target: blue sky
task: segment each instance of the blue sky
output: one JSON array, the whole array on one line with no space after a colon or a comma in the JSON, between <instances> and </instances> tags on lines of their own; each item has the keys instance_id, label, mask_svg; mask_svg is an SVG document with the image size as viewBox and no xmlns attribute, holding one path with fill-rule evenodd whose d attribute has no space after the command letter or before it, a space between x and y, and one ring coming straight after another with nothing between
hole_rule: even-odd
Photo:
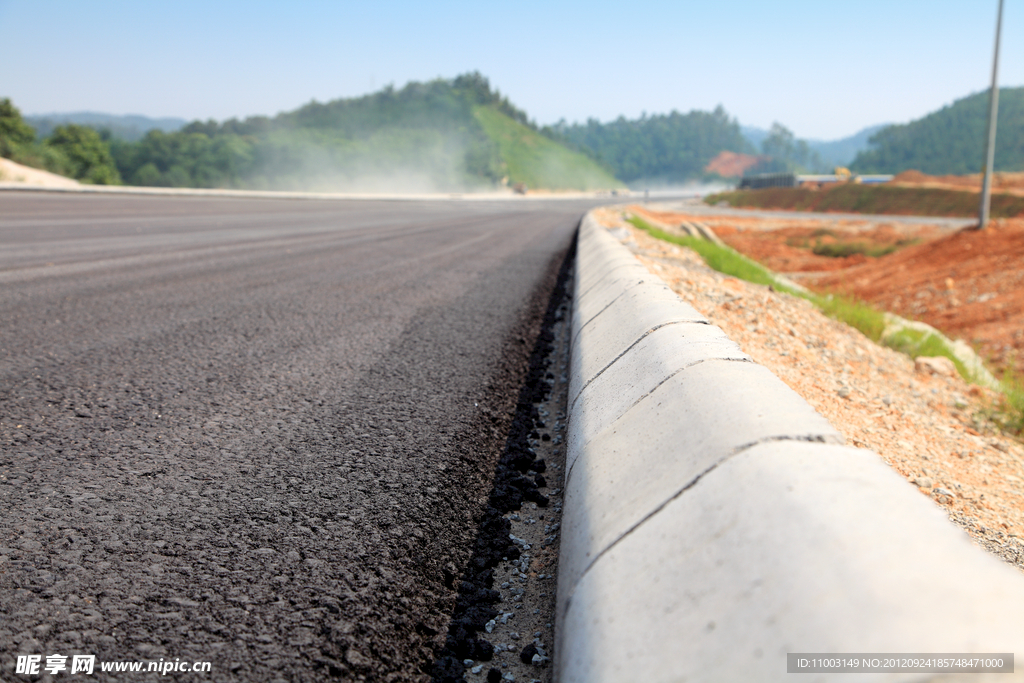
<instances>
[{"instance_id":1,"label":"blue sky","mask_svg":"<svg viewBox=\"0 0 1024 683\"><path fill-rule=\"evenodd\" d=\"M24 113L89 111L216 119L282 112L310 101L357 96L391 83L396 85L477 70L539 123L617 118L722 106L743 124L764 127L778 120L802 137L834 140L876 123L909 121L989 85L997 0L857 0L853 2L716 0L703 2L479 2L356 2L114 1L0 0L0 96L11 97ZM1000 72L1001 86L1024 86L1024 0L1006 0Z\"/></svg>"}]
</instances>

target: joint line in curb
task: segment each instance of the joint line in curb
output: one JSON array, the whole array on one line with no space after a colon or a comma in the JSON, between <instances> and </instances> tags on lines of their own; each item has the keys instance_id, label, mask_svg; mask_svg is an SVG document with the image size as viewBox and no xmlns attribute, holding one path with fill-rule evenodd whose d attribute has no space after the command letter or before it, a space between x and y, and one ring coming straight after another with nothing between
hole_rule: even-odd
<instances>
[{"instance_id":1,"label":"joint line in curb","mask_svg":"<svg viewBox=\"0 0 1024 683\"><path fill-rule=\"evenodd\" d=\"M612 305L627 294L632 287L643 284L644 280L639 280L639 282L635 283L621 292L620 294L615 297L590 318L581 324L579 329L570 343L570 348L574 347L579 337L583 332L583 330L589 323L593 321Z\"/></svg>"},{"instance_id":2,"label":"joint line in curb","mask_svg":"<svg viewBox=\"0 0 1024 683\"><path fill-rule=\"evenodd\" d=\"M612 300L590 318L581 324L579 329L571 340L570 348L574 348L585 327L597 318L616 302L630 292L634 288L646 282L642 279L631 284Z\"/></svg>"},{"instance_id":3,"label":"joint line in curb","mask_svg":"<svg viewBox=\"0 0 1024 683\"><path fill-rule=\"evenodd\" d=\"M674 371L637 399L612 421L612 425L624 416L665 383L680 373L697 365L710 361L742 362L747 363L754 363L753 359L749 358L705 358L694 361ZM567 423L567 433L571 432L570 426L573 422L574 408L576 403L582 395L585 386L573 401L569 409L569 415ZM570 466L564 477L565 485L570 481L572 472L579 457Z\"/></svg>"},{"instance_id":4,"label":"joint line in curb","mask_svg":"<svg viewBox=\"0 0 1024 683\"><path fill-rule=\"evenodd\" d=\"M747 450L762 444L783 441L792 441L827 444L844 445L845 441L836 439L830 436L810 434L799 436L775 436L767 437L734 448L732 452L724 456L701 472L677 491L644 516L605 547L588 563L574 583L571 589L564 608L557 618L563 618L568 612L577 587L584 577L596 563L602 557L623 540L670 504L692 488L707 475L726 462Z\"/></svg>"},{"instance_id":5,"label":"joint line in curb","mask_svg":"<svg viewBox=\"0 0 1024 683\"><path fill-rule=\"evenodd\" d=\"M710 321L704 320L685 319L661 323L652 327L645 332L614 358L581 387L577 398L582 393L585 388L619 360L645 338L654 332L664 327L679 324L697 324L710 325ZM575 406L575 398L571 404ZM574 345L569 348L571 353Z\"/></svg>"},{"instance_id":6,"label":"joint line in curb","mask_svg":"<svg viewBox=\"0 0 1024 683\"><path fill-rule=\"evenodd\" d=\"M717 360L732 362L741 362L754 363L753 359L748 357L744 358L720 357L711 357L697 360L687 364L673 371L649 390L639 397L622 412L623 415L634 408L639 403L650 395L666 382L685 370L705 362ZM574 407L576 403L582 395L583 391L597 376L588 382L573 401L569 409L569 421L571 422Z\"/></svg>"},{"instance_id":7,"label":"joint line in curb","mask_svg":"<svg viewBox=\"0 0 1024 683\"><path fill-rule=\"evenodd\" d=\"M621 263L612 267L606 272L595 282L588 287L585 291L581 292L574 297L578 299L583 297L598 286L612 273L624 267L632 267L639 264L639 260L635 263Z\"/></svg>"}]
</instances>

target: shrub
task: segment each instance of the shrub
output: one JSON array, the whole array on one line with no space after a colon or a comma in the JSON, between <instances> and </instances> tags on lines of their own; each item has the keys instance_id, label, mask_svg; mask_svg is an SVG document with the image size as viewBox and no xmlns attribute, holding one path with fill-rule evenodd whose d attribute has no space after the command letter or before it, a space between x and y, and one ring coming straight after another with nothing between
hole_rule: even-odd
<instances>
[{"instance_id":1,"label":"shrub","mask_svg":"<svg viewBox=\"0 0 1024 683\"><path fill-rule=\"evenodd\" d=\"M120 184L121 180L108 145L95 130L82 126L70 124L55 128L53 134L46 140L45 145L63 153L69 165L68 175L76 179L95 184Z\"/></svg>"}]
</instances>

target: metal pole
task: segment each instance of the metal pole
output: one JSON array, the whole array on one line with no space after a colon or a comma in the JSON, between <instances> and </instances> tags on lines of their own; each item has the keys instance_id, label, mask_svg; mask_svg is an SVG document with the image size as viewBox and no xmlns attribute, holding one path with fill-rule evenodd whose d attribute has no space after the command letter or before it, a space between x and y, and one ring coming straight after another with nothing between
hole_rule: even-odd
<instances>
[{"instance_id":1,"label":"metal pole","mask_svg":"<svg viewBox=\"0 0 1024 683\"><path fill-rule=\"evenodd\" d=\"M997 81L1000 38L1003 7L1003 0L999 0L992 78L987 136L986 161L983 178L978 230L984 229L989 221L991 183L993 172L998 106L998 86Z\"/></svg>"}]
</instances>

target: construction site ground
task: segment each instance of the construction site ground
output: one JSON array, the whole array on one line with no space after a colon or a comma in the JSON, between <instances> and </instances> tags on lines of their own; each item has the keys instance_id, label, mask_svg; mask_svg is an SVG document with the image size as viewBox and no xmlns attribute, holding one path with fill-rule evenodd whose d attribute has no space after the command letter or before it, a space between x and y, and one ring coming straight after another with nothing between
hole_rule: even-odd
<instances>
[{"instance_id":1,"label":"construction site ground","mask_svg":"<svg viewBox=\"0 0 1024 683\"><path fill-rule=\"evenodd\" d=\"M635 206L636 212L667 225L696 220L708 225L722 240L745 255L815 291L842 293L912 320L920 320L942 331L948 338L967 340L998 375L1008 368L1024 375L1024 219L995 219L985 231L951 230L944 225L898 221L844 219L809 215L805 218L721 215L650 211ZM836 253L845 250L854 252L847 256L822 255L814 252ZM870 256L888 249L892 252L879 256Z\"/></svg>"},{"instance_id":2,"label":"construction site ground","mask_svg":"<svg viewBox=\"0 0 1024 683\"><path fill-rule=\"evenodd\" d=\"M914 170L908 170L897 175L888 183L891 185L909 187L929 187L980 192L982 183L982 174L933 176ZM1005 194L1024 195L1024 173L1018 172L998 172L993 174L992 191Z\"/></svg>"},{"instance_id":3,"label":"construction site ground","mask_svg":"<svg viewBox=\"0 0 1024 683\"><path fill-rule=\"evenodd\" d=\"M597 210L598 221L616 230L630 249L684 299L720 327L759 363L769 368L831 422L853 446L870 449L938 505L984 547L1024 570L1024 448L1018 440L1001 432L986 418L998 394L967 383L957 375L933 374L927 366L893 350L874 343L854 329L824 316L809 301L712 271L695 252L653 238L624 221L631 213L666 221L670 215L634 207ZM698 218L707 225L712 223L706 214Z\"/></svg>"}]
</instances>

